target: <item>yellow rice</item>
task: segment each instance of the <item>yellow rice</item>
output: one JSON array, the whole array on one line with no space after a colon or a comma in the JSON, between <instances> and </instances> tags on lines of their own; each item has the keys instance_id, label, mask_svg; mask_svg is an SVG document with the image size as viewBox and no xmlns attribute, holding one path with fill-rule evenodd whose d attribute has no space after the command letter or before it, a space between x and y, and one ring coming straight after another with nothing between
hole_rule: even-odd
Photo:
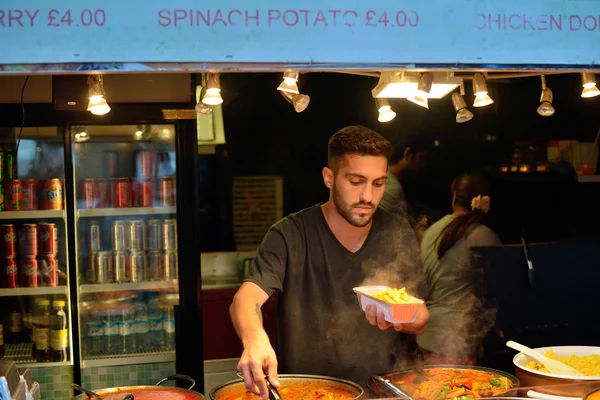
<instances>
[{"instance_id":1,"label":"yellow rice","mask_svg":"<svg viewBox=\"0 0 600 400\"><path fill-rule=\"evenodd\" d=\"M575 356L577 355L563 356L558 357L550 348L545 354L545 356L551 359L559 361L577 370L587 376L600 376L600 355L594 354L586 356ZM528 368L537 370L541 372L550 373L542 364L532 361L525 366Z\"/></svg>"}]
</instances>

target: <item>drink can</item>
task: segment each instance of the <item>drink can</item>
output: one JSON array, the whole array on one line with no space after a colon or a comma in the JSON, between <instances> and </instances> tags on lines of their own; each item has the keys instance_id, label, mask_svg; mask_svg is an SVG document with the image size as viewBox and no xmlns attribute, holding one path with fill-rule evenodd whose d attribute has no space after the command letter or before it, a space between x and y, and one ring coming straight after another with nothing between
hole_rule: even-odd
<instances>
[{"instance_id":1,"label":"drink can","mask_svg":"<svg viewBox=\"0 0 600 400\"><path fill-rule=\"evenodd\" d=\"M63 193L61 180L57 178L53 178L45 181L44 189L43 194L44 209L53 210L63 210Z\"/></svg>"},{"instance_id":2,"label":"drink can","mask_svg":"<svg viewBox=\"0 0 600 400\"><path fill-rule=\"evenodd\" d=\"M163 265L163 252L159 250L152 250L148 251L146 279L151 281L164 280L165 276Z\"/></svg>"},{"instance_id":3,"label":"drink can","mask_svg":"<svg viewBox=\"0 0 600 400\"><path fill-rule=\"evenodd\" d=\"M96 179L98 190L97 204L96 207L99 208L105 208L109 206L109 182L105 179Z\"/></svg>"},{"instance_id":4,"label":"drink can","mask_svg":"<svg viewBox=\"0 0 600 400\"><path fill-rule=\"evenodd\" d=\"M0 181L0 211L4 211L5 209L5 201L4 203L5 195L5 186L3 181Z\"/></svg>"},{"instance_id":5,"label":"drink can","mask_svg":"<svg viewBox=\"0 0 600 400\"><path fill-rule=\"evenodd\" d=\"M0 239L1 237L0 246L0 255L4 257L12 257L16 256L16 248L17 236L15 228L13 224L5 224L0 226Z\"/></svg>"},{"instance_id":6,"label":"drink can","mask_svg":"<svg viewBox=\"0 0 600 400\"><path fill-rule=\"evenodd\" d=\"M56 256L52 255L41 255L38 262L39 266L39 272L41 279L42 284L45 286L49 286L54 287L58 286L58 261Z\"/></svg>"},{"instance_id":7,"label":"drink can","mask_svg":"<svg viewBox=\"0 0 600 400\"><path fill-rule=\"evenodd\" d=\"M157 219L152 219L147 221L147 226L146 230L147 234L147 239L146 248L149 250L162 250L161 240L162 224L161 220Z\"/></svg>"},{"instance_id":8,"label":"drink can","mask_svg":"<svg viewBox=\"0 0 600 400\"><path fill-rule=\"evenodd\" d=\"M5 162L6 160L5 167L5 174L4 179L8 179L10 180L14 179L15 174L14 167L14 155L10 153L6 152L8 153L5 153Z\"/></svg>"},{"instance_id":9,"label":"drink can","mask_svg":"<svg viewBox=\"0 0 600 400\"><path fill-rule=\"evenodd\" d=\"M23 186L22 190L23 194L23 198L22 209L25 210L34 210L38 209L38 205L37 196L38 189L37 182L33 179L28 179L23 181Z\"/></svg>"},{"instance_id":10,"label":"drink can","mask_svg":"<svg viewBox=\"0 0 600 400\"><path fill-rule=\"evenodd\" d=\"M145 180L140 182L139 189L139 196L140 206L145 207L152 207L154 204L155 182L151 180Z\"/></svg>"},{"instance_id":11,"label":"drink can","mask_svg":"<svg viewBox=\"0 0 600 400\"><path fill-rule=\"evenodd\" d=\"M129 258L127 252L123 251L115 251L113 255L114 279L115 283L122 283L127 282L127 278L131 276L131 266Z\"/></svg>"},{"instance_id":12,"label":"drink can","mask_svg":"<svg viewBox=\"0 0 600 400\"><path fill-rule=\"evenodd\" d=\"M160 181L160 206L176 206L176 181L174 177L163 177Z\"/></svg>"},{"instance_id":13,"label":"drink can","mask_svg":"<svg viewBox=\"0 0 600 400\"><path fill-rule=\"evenodd\" d=\"M131 251L129 263L130 263L130 276L127 278L128 282L139 282L144 281L145 274L147 262L147 257L145 251Z\"/></svg>"},{"instance_id":14,"label":"drink can","mask_svg":"<svg viewBox=\"0 0 600 400\"><path fill-rule=\"evenodd\" d=\"M38 238L38 254L43 255L56 256L59 250L58 245L58 238L57 225L53 223L40 223L37 228Z\"/></svg>"},{"instance_id":15,"label":"drink can","mask_svg":"<svg viewBox=\"0 0 600 400\"><path fill-rule=\"evenodd\" d=\"M118 196L117 189L117 179L115 178L110 178L108 181L108 207L114 208L117 207L117 200Z\"/></svg>"},{"instance_id":16,"label":"drink can","mask_svg":"<svg viewBox=\"0 0 600 400\"><path fill-rule=\"evenodd\" d=\"M175 219L165 219L162 224L162 240L163 250L173 250L177 249L177 225Z\"/></svg>"},{"instance_id":17,"label":"drink can","mask_svg":"<svg viewBox=\"0 0 600 400\"><path fill-rule=\"evenodd\" d=\"M136 178L132 178L131 181L131 192L132 198L131 202L133 207L138 207L141 205L140 202L140 189L139 180Z\"/></svg>"},{"instance_id":18,"label":"drink can","mask_svg":"<svg viewBox=\"0 0 600 400\"><path fill-rule=\"evenodd\" d=\"M124 251L130 249L130 238L129 225L126 221L122 220L118 220L112 222L112 249L116 251Z\"/></svg>"},{"instance_id":19,"label":"drink can","mask_svg":"<svg viewBox=\"0 0 600 400\"><path fill-rule=\"evenodd\" d=\"M0 181L3 181L5 178L5 173L4 168L5 170L5 152L2 150L0 150Z\"/></svg>"},{"instance_id":20,"label":"drink can","mask_svg":"<svg viewBox=\"0 0 600 400\"><path fill-rule=\"evenodd\" d=\"M104 171L107 177L112 178L118 176L118 162L119 158L118 156L118 152L114 151L105 151L103 156L103 163Z\"/></svg>"},{"instance_id":21,"label":"drink can","mask_svg":"<svg viewBox=\"0 0 600 400\"><path fill-rule=\"evenodd\" d=\"M4 199L5 205L5 209L9 211L17 211L22 210L22 203L23 197L22 188L22 184L20 180L16 179L12 180L10 179L5 181L5 194Z\"/></svg>"},{"instance_id":22,"label":"drink can","mask_svg":"<svg viewBox=\"0 0 600 400\"><path fill-rule=\"evenodd\" d=\"M97 184L94 179L86 178L88 179L84 179L83 184L82 192L83 194L82 198L83 202L83 208L89 209L90 208L95 208L96 206L98 194L98 188Z\"/></svg>"},{"instance_id":23,"label":"drink can","mask_svg":"<svg viewBox=\"0 0 600 400\"><path fill-rule=\"evenodd\" d=\"M23 224L20 229L18 237L19 243L19 255L22 256L33 257L37 256L38 251L37 232L37 224Z\"/></svg>"},{"instance_id":24,"label":"drink can","mask_svg":"<svg viewBox=\"0 0 600 400\"><path fill-rule=\"evenodd\" d=\"M129 249L135 251L141 251L146 249L146 226L143 220L132 220L129 225L130 241L130 245Z\"/></svg>"},{"instance_id":25,"label":"drink can","mask_svg":"<svg viewBox=\"0 0 600 400\"><path fill-rule=\"evenodd\" d=\"M98 221L90 221L88 228L88 250L91 252L96 252L101 250L101 234L100 225Z\"/></svg>"},{"instance_id":26,"label":"drink can","mask_svg":"<svg viewBox=\"0 0 600 400\"><path fill-rule=\"evenodd\" d=\"M174 280L178 278L178 267L177 252L168 250L164 252L163 259L163 264L165 280Z\"/></svg>"},{"instance_id":27,"label":"drink can","mask_svg":"<svg viewBox=\"0 0 600 400\"><path fill-rule=\"evenodd\" d=\"M38 287L38 264L37 260L35 256L25 256L20 258L21 286L26 287Z\"/></svg>"},{"instance_id":28,"label":"drink can","mask_svg":"<svg viewBox=\"0 0 600 400\"><path fill-rule=\"evenodd\" d=\"M14 288L18 287L18 269L17 262L15 257L3 257L0 261L1 264L0 267L2 270L2 286L5 288Z\"/></svg>"},{"instance_id":29,"label":"drink can","mask_svg":"<svg viewBox=\"0 0 600 400\"><path fill-rule=\"evenodd\" d=\"M136 177L143 179L151 179L155 176L156 172L156 159L157 155L155 150L140 150L136 155Z\"/></svg>"},{"instance_id":30,"label":"drink can","mask_svg":"<svg viewBox=\"0 0 600 400\"><path fill-rule=\"evenodd\" d=\"M99 252L94 252L90 253L88 261L88 277L92 283L110 283L114 282L114 268L112 255L110 251L101 251Z\"/></svg>"},{"instance_id":31,"label":"drink can","mask_svg":"<svg viewBox=\"0 0 600 400\"><path fill-rule=\"evenodd\" d=\"M117 202L116 207L131 207L132 203L131 202L131 183L129 178L119 178L117 181Z\"/></svg>"}]
</instances>

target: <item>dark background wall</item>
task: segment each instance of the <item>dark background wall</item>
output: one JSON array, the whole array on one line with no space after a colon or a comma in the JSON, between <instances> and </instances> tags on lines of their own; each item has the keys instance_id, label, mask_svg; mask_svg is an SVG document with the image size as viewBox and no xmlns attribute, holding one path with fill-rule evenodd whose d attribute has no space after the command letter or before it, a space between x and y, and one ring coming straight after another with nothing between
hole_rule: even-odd
<instances>
[{"instance_id":1,"label":"dark background wall","mask_svg":"<svg viewBox=\"0 0 600 400\"><path fill-rule=\"evenodd\" d=\"M456 125L450 97L430 101L430 109L426 110L403 99L391 99L391 105L398 115L392 122L384 124L378 122L371 90L378 81L374 78L343 74L311 73L300 76L300 91L311 96L311 103L305 112L297 114L275 89L281 81L281 74L227 74L221 78L227 144L218 148L216 156L201 156L201 192L206 222L219 227L219 234L211 236L204 247L208 250L233 249L231 233L231 177L246 175L280 175L284 177L285 214L294 212L327 199L327 192L322 182L321 171L326 164L328 138L337 130L349 124L362 124L374 129L395 142L411 135L420 135L440 144L429 152L427 170L414 182L408 183L406 189L409 200L419 205L422 212L435 219L450 210L450 182L457 175L470 169L483 169L490 172L494 187L492 207L488 222L500 235L504 243L517 243L522 232L532 241L546 241L595 234L599 219L596 204L600 197L600 183L577 184L572 169L565 165L554 165L552 173L545 175L503 175L496 172L500 164L509 160L513 142L533 143L545 155L545 142L551 139L575 139L583 141L593 141L600 126L600 98L582 99L580 75L547 76L547 85L554 91L556 114L547 119L536 114L541 90L540 77L488 82L488 86L495 103L485 108L470 108L475 115L473 121ZM467 81L465 98L468 104L473 104L472 85Z\"/></svg>"}]
</instances>

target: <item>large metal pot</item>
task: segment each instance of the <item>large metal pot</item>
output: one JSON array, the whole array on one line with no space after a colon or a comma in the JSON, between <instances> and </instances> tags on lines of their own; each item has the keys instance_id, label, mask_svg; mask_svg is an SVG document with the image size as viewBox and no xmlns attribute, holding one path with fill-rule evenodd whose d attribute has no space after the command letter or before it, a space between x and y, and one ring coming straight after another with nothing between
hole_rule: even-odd
<instances>
[{"instance_id":1,"label":"large metal pot","mask_svg":"<svg viewBox=\"0 0 600 400\"><path fill-rule=\"evenodd\" d=\"M174 400L204 400L204 395L191 390L195 385L195 381L187 375L175 374L161 380L154 386L131 386L111 388L94 390L93 392L98 395L104 400L124 400L125 398L132 399L129 395L133 395L133 400L159 400L163 399ZM173 387L159 386L163 383L169 380L180 380L187 380L192 385L187 389ZM85 394L77 395L74 400L83 400L93 398Z\"/></svg>"},{"instance_id":2,"label":"large metal pot","mask_svg":"<svg viewBox=\"0 0 600 400\"><path fill-rule=\"evenodd\" d=\"M308 384L317 387L342 389L351 393L355 396L354 399L358 399L364 392L363 388L358 384L348 381L332 377L312 375L284 374L280 374L279 379L281 386L280 393L286 386L299 385L304 385ZM211 400L222 400L240 397L247 392L242 378L236 380L230 381L216 387L210 392L209 396ZM282 392L282 397L285 398L285 396ZM260 399L257 395L255 399Z\"/></svg>"},{"instance_id":3,"label":"large metal pot","mask_svg":"<svg viewBox=\"0 0 600 400\"><path fill-rule=\"evenodd\" d=\"M507 378L511 382L512 388L518 388L520 384L519 379L512 375L502 371L489 368L475 366L455 365L425 365L422 370L424 372L433 369L460 370L466 370L466 369L489 373ZM393 390L390 386L383 383L381 379L377 379L374 377L369 380L369 387L375 392L384 395L398 397L410 398L406 392L402 393ZM380 377L389 383L400 381L407 376L419 372L415 369L411 368L391 372ZM515 396L515 390L509 390L505 394ZM400 391L403 392L402 388L399 387Z\"/></svg>"},{"instance_id":4,"label":"large metal pot","mask_svg":"<svg viewBox=\"0 0 600 400\"><path fill-rule=\"evenodd\" d=\"M526 367L531 359L522 353L518 353L512 360L516 368L516 376L520 379L522 387L530 387L537 392L545 394L570 397L582 397L592 390L600 386L600 377L574 377L563 375L557 375L533 370ZM559 356L574 354L580 356L594 354L600 354L600 348L596 347L580 346L554 346L556 347L535 348L536 351L542 354L551 349Z\"/></svg>"}]
</instances>

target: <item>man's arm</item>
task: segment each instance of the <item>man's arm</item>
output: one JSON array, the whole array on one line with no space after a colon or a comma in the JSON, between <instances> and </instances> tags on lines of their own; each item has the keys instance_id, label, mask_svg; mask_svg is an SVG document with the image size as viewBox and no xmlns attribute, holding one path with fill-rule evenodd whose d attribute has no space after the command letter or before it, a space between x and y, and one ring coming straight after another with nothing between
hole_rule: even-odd
<instances>
[{"instance_id":1,"label":"man's arm","mask_svg":"<svg viewBox=\"0 0 600 400\"><path fill-rule=\"evenodd\" d=\"M268 294L257 285L251 282L244 282L236 294L230 307L230 315L236 331L242 342L244 349L237 369L243 374L245 385L248 390L261 395L264 399L268 399L268 389L264 377L265 373L269 378L270 382L275 386L279 386L277 372L277 361L275 353L270 343L268 336L263 327L261 306L269 299Z\"/></svg>"}]
</instances>

